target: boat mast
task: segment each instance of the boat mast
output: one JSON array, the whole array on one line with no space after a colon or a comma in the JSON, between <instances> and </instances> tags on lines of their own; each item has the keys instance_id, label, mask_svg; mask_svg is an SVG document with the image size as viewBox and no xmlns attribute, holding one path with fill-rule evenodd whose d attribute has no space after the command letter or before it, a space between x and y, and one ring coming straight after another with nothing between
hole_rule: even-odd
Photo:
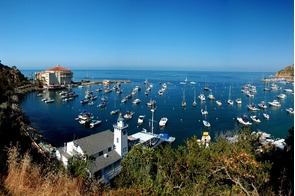
<instances>
[{"instance_id":1,"label":"boat mast","mask_svg":"<svg viewBox=\"0 0 295 196\"><path fill-rule=\"evenodd\" d=\"M154 126L153 128L154 117L154 113L155 109L153 108L151 110L152 114L152 118L151 122L152 120L151 125L151 131L153 135L153 130Z\"/></svg>"}]
</instances>

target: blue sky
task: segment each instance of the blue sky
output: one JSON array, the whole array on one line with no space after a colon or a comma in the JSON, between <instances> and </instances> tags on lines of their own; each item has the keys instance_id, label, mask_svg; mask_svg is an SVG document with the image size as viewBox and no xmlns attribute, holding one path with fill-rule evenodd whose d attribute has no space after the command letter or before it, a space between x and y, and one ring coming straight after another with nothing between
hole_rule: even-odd
<instances>
[{"instance_id":1,"label":"blue sky","mask_svg":"<svg viewBox=\"0 0 295 196\"><path fill-rule=\"evenodd\" d=\"M144 69L211 71L277 71L294 62L294 4L293 0L280 1L276 0L199 0L190 1L158 0L86 0L82 1L70 0L1 0L0 5L1 9L0 16L1 31L0 36L0 58L2 63L10 66L15 65L21 70L32 69L45 69L53 67L57 64L70 69Z\"/></svg>"}]
</instances>

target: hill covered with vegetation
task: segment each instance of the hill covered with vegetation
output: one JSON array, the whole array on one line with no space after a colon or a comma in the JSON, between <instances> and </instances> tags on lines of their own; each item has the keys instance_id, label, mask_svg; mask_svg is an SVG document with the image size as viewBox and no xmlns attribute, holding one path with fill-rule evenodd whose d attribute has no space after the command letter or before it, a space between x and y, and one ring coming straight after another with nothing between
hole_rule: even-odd
<instances>
[{"instance_id":1,"label":"hill covered with vegetation","mask_svg":"<svg viewBox=\"0 0 295 196\"><path fill-rule=\"evenodd\" d=\"M288 66L283 69L279 71L275 74L275 77L281 77L279 78L284 77L290 78L289 77L295 78L294 77L294 64L289 66Z\"/></svg>"}]
</instances>

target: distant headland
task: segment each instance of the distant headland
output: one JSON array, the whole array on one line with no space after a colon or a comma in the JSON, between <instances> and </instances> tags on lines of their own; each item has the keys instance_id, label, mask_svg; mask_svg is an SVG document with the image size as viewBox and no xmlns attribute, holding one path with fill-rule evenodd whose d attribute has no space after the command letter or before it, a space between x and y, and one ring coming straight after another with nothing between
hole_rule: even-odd
<instances>
[{"instance_id":1,"label":"distant headland","mask_svg":"<svg viewBox=\"0 0 295 196\"><path fill-rule=\"evenodd\" d=\"M289 80L290 81L294 81L294 64L289 66L288 66L281 70L276 73L275 76L277 78L285 78Z\"/></svg>"}]
</instances>

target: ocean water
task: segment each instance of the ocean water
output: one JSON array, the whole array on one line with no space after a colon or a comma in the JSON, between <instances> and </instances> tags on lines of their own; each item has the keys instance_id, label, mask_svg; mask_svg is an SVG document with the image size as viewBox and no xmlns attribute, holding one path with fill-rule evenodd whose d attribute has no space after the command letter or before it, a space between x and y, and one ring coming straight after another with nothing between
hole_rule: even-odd
<instances>
[{"instance_id":1,"label":"ocean water","mask_svg":"<svg viewBox=\"0 0 295 196\"><path fill-rule=\"evenodd\" d=\"M275 73L227 72L203 72L171 71L103 70L81 71L74 71L74 81L80 81L87 77L89 81L94 81L108 79L121 80L131 80L131 83L121 84L121 88L123 92L120 96L114 92L108 93L94 91L99 87L103 89L103 86L95 85L89 87L79 88L77 87L70 90L80 94L75 100L68 102L63 102L55 91L50 91L48 95L56 100L54 103L47 104L41 101L42 97L37 97L37 91L26 95L21 104L24 112L29 118L33 126L38 129L43 136L52 144L58 147L69 141L109 129L113 131L113 126L116 122L118 115L110 115L110 111L115 108L120 109L123 115L128 111L135 112L131 120L125 120L125 123L129 124L128 133L130 135L144 129L151 130L150 124L151 114L150 108L145 104L152 99L156 99L156 110L154 114L154 133L164 132L177 138L172 146L182 145L187 138L192 138L195 134L199 139L204 131L208 131L212 137L223 132L237 130L241 125L237 122L236 118L242 115L247 115L250 120L250 115L256 115L260 118L261 124L253 123L251 130L256 131L258 130L268 132L275 138L285 138L288 134L288 129L294 126L294 116L287 113L285 108L294 107L294 94L283 92L283 90L271 91L262 91L266 84L260 81L262 77L271 75ZM247 104L252 103L258 104L262 101L273 101L281 93L286 93L287 99L279 100L282 106L278 108L270 107L263 111L252 112L247 109ZM96 119L103 120L100 125L92 129L79 124L75 119L79 113L85 110L93 113ZM86 104L81 105L80 100L84 98L86 90L91 90L98 98L92 107ZM246 95L241 92L241 87L247 84L255 85L257 88L254 98L251 99ZM140 85L141 89L138 93L125 103L121 103L121 99L131 92L136 85ZM207 108L208 112L207 118L211 124L211 128L204 128L202 121L204 118L201 113L201 109ZM203 91L204 86L209 87L216 100L222 101L222 106L218 106L215 101L210 101L207 97L210 91ZM107 108L101 109L97 107L102 96L108 96ZM154 86L147 97L144 93L147 86L143 83L146 79ZM240 106L235 103L231 106L227 104L227 100L230 96L233 101L237 98L242 98L242 103ZM158 123L162 117L167 117L168 121L167 125L164 129L160 129ZM160 83L167 83L167 88L162 96L158 95L158 91L162 87ZM137 119L139 115L146 115L143 125L137 126ZM292 83L277 83L282 89L289 88L293 89ZM202 92L206 97L206 102L201 102L197 97ZM21 71L24 75L30 77L37 71ZM187 104L186 108L181 107L184 91ZM197 106L193 108L192 104L194 99L194 89L196 89L196 96ZM138 98L142 101L137 105L132 104L132 100ZM263 112L268 113L270 117L269 121L263 118ZM179 84L187 78L188 84ZM189 84L190 80L196 82L196 84Z\"/></svg>"}]
</instances>

